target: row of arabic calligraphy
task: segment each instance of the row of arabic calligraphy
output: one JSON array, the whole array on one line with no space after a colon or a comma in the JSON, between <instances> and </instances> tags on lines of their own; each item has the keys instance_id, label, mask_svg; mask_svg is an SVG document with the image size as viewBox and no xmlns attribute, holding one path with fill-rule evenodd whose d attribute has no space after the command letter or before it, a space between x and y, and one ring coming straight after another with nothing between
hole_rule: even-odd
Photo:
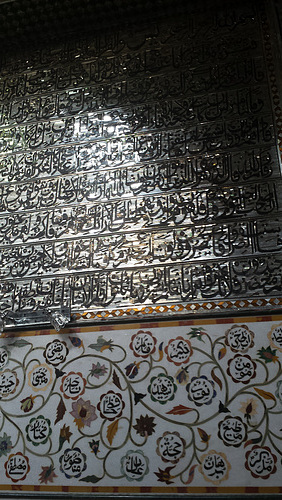
<instances>
[{"instance_id":1,"label":"row of arabic calligraphy","mask_svg":"<svg viewBox=\"0 0 282 500\"><path fill-rule=\"evenodd\" d=\"M281 192L280 181L260 183L225 188L193 190L160 195L118 200L105 203L83 204L79 206L67 206L58 211L54 210L50 212L38 212L36 216L31 216L30 229L34 228L37 234L39 225L44 226L45 230L41 237L45 235L47 221L52 224L48 224L48 232L52 231L53 221L60 227L69 227L73 235L76 227L79 232L96 232L108 231L113 232L123 230L173 226L177 224L184 224L214 222L221 222L225 219L233 219L241 215L256 216L254 215L276 214L280 205ZM58 203L60 195L57 195L56 188L60 181L46 181L7 186L0 186L0 212L3 214L20 210L42 209L59 205L67 205L67 201L76 202L84 201L80 192L78 196L68 178L66 182L60 184L66 188L62 193L61 198L65 203ZM23 215L9 216L10 225L15 226L14 221ZM87 198L91 199L90 187L85 193ZM6 218L0 218L0 226L4 226ZM72 222L77 214L78 218L74 228Z\"/></svg>"},{"instance_id":2,"label":"row of arabic calligraphy","mask_svg":"<svg viewBox=\"0 0 282 500\"><path fill-rule=\"evenodd\" d=\"M198 41L194 44L188 43L181 45L164 45L160 48L153 47L148 50L136 51L129 51L123 55L96 58L90 62L76 62L76 73L72 67L72 79L70 75L70 69L63 66L56 68L51 68L49 74L52 82L51 86L48 90L53 91L54 87L60 90L73 86L84 84L97 83L105 81L117 80L125 77L130 78L135 77L144 73L155 75L168 70L180 69L184 67L191 67L195 68L210 64L211 59L216 64L224 62L227 63L237 58L247 57L250 55L254 57L260 55L261 49L260 45L257 40L249 36L237 38L238 37L229 35L220 39L216 38L209 41L209 43L201 44ZM31 89L38 85L37 74L30 73L29 77L31 85Z\"/></svg>"},{"instance_id":3,"label":"row of arabic calligraphy","mask_svg":"<svg viewBox=\"0 0 282 500\"><path fill-rule=\"evenodd\" d=\"M100 109L130 105L151 101L197 95L200 93L221 91L239 86L255 85L267 82L262 57L236 60L225 65L220 64L198 69L188 69L184 67L179 71L168 72L164 75L144 75L140 78L133 79L128 78L113 83L109 81L93 86L96 80L96 73L91 77L91 66L86 67L76 62L68 67L64 68L66 82L60 83L63 78L56 75L59 70L45 69L39 70L35 73L16 76L16 72L12 77L0 78L1 116L10 116L10 106L9 102L11 99L27 97L31 95L39 95L64 90L69 87L74 89L82 88L83 98L90 108L95 111ZM41 118L48 118L53 115L55 104L51 94L41 99ZM87 89L83 93L83 87L91 85L87 95ZM61 95L67 96L68 92ZM32 101L33 108L36 104Z\"/></svg>"},{"instance_id":4,"label":"row of arabic calligraphy","mask_svg":"<svg viewBox=\"0 0 282 500\"><path fill-rule=\"evenodd\" d=\"M14 311L32 311L45 307L59 307L63 304L71 304L73 308L87 309L91 308L131 306L135 304L157 304L195 300L211 300L215 298L233 298L254 296L258 297L273 296L281 293L281 259L279 255L268 257L251 257L228 261L224 260L213 262L178 265L147 267L97 271L80 274L71 273L70 276L19 280L11 279L0 282L1 300L0 305L1 311L7 311L11 309L11 304Z\"/></svg>"},{"instance_id":5,"label":"row of arabic calligraphy","mask_svg":"<svg viewBox=\"0 0 282 500\"><path fill-rule=\"evenodd\" d=\"M244 31L247 25L249 38L257 28L257 13L253 6L242 5L240 15L236 12L217 12L217 16L208 16L202 12L195 12L173 22L163 30L161 24L152 23L148 26L139 23L133 27L119 32L118 29L105 31L97 36L95 33L90 36L85 35L80 39L72 37L61 46L55 45L50 42L39 49L35 49L25 58L18 59L14 54L5 61L4 69L12 73L29 70L34 68L58 65L71 62L81 58L87 60L107 55L114 55L141 50L147 50L154 47L158 49L165 44L169 45L187 43L198 41L203 46L203 34L205 40L214 38L216 33L214 48L219 45L224 58L226 49L219 44L219 36L232 35L234 46L242 47L240 36L244 36ZM233 35L236 33L238 39Z\"/></svg>"},{"instance_id":6,"label":"row of arabic calligraphy","mask_svg":"<svg viewBox=\"0 0 282 500\"><path fill-rule=\"evenodd\" d=\"M128 270L96 272L81 276L74 275L70 280L71 296L71 303L76 306L88 307L93 304L97 306L126 302L131 303L144 303L148 300L153 303L165 301L185 301L193 299L209 299L217 297L231 297L256 295L257 296L270 296L281 292L281 259L277 256L268 257L250 258L204 264L195 264L179 266L169 266Z\"/></svg>"},{"instance_id":7,"label":"row of arabic calligraphy","mask_svg":"<svg viewBox=\"0 0 282 500\"><path fill-rule=\"evenodd\" d=\"M200 185L213 185L230 184L262 179L272 176L279 177L280 175L277 151L275 147L232 152L193 156L171 160L155 161L148 164L140 164L137 155L135 155L135 165L129 165L133 160L133 154L130 145L124 144L121 150L116 142L112 141L104 144L100 151L92 145L90 149L85 146L76 146L32 152L23 154L6 155L0 159L0 182L22 181L37 178L53 177L60 175L81 174L85 172L94 171L91 176L87 174L83 179L91 179L94 188L101 193L101 197L106 199L116 196L123 196L131 193L135 195L193 187ZM108 167L120 167L120 164L124 167L108 171Z\"/></svg>"},{"instance_id":8,"label":"row of arabic calligraphy","mask_svg":"<svg viewBox=\"0 0 282 500\"><path fill-rule=\"evenodd\" d=\"M175 157L184 156L188 153L192 154L217 151L222 149L254 146L261 143L268 143L274 141L272 121L272 117L262 117L258 118L250 117L223 122L206 122L196 125L186 126L184 130L180 129L155 133L148 133L143 135L127 136L130 131L130 127L127 123L119 125L98 121L90 116L76 117L38 123L38 124L15 127L0 130L0 153L13 152L29 149L33 150L38 148L75 143L87 143L89 149L93 146L102 150L107 148L109 139L114 138L120 150L124 144L132 149L132 154L144 160L166 157ZM91 144L90 141L98 141Z\"/></svg>"},{"instance_id":9,"label":"row of arabic calligraphy","mask_svg":"<svg viewBox=\"0 0 282 500\"><path fill-rule=\"evenodd\" d=\"M235 252L241 247L243 254L251 250L261 252L276 251L280 249L281 241L281 225L278 219L273 221L262 219L258 220L241 223L219 224L212 227L205 224L200 227L178 227L175 233L172 233L173 227L167 237L166 252L171 253L178 239L176 235L180 233L185 251L192 246L197 245L195 238L203 244L202 250L208 249L209 254L217 257L230 255ZM39 240L62 240L81 237L86 238L99 232L99 226L94 223L93 214L89 213L86 207L80 207L41 213L36 215L30 214L15 214L0 218L0 245L6 246L15 243L33 243ZM123 232L119 235L115 235L115 227L122 230L122 226L116 223L104 227L103 235L93 240L96 256L104 247L105 253L105 259L109 248L106 252L106 245L111 245L111 249L114 253L117 243L119 247L124 246L123 251L136 240L140 246L145 237L143 232L127 234ZM150 233L159 235L160 240L164 243L162 232L156 233L156 226L146 226L146 233L150 239ZM151 243L147 250L157 256L156 244ZM128 231L133 229L129 222L124 228ZM114 231L114 236L108 233ZM8 250L13 257L12 250ZM156 237L152 236L155 242ZM26 252L31 252L27 248Z\"/></svg>"},{"instance_id":10,"label":"row of arabic calligraphy","mask_svg":"<svg viewBox=\"0 0 282 500\"><path fill-rule=\"evenodd\" d=\"M121 331L72 335L64 335L59 339L53 336L2 339L0 350L0 390L1 400L0 455L4 460L5 479L2 475L2 483L47 484L81 484L77 480L92 484L125 486L136 481L150 486L160 482L167 485L202 485L208 483L241 486L266 484L265 480L271 478L271 485L279 485L281 449L282 374L281 365L282 339L282 323L272 321L258 323L189 327L182 321L182 326L168 325L148 330L133 329Z\"/></svg>"},{"instance_id":11,"label":"row of arabic calligraphy","mask_svg":"<svg viewBox=\"0 0 282 500\"><path fill-rule=\"evenodd\" d=\"M269 99L267 87L251 87L180 99L169 101L162 101L151 103L147 101L143 104L133 105L129 108L125 107L111 110L97 112L97 107L101 109L101 103L97 98L96 89L88 88L69 90L60 94L55 93L44 97L32 97L19 100L11 100L8 105L2 105L2 113L0 113L0 124L11 125L45 119L65 117L71 115L91 113L90 122L86 122L85 126L91 127L94 122L101 127L111 125L116 127L127 126L125 132L130 133L146 130L187 126L187 123L224 119L239 115L244 116L251 113L266 114L269 109ZM110 103L105 99L105 108L109 108Z\"/></svg>"},{"instance_id":12,"label":"row of arabic calligraphy","mask_svg":"<svg viewBox=\"0 0 282 500\"><path fill-rule=\"evenodd\" d=\"M179 263L194 260L203 260L239 256L255 255L259 252L282 251L282 229L278 222L266 223L261 221L256 226L254 222L229 224L218 226L206 226L177 229L167 232L146 232L125 234L104 235L100 237L66 241L0 248L0 278L19 278L27 276L42 276L63 274L78 271L88 271L98 269L112 269L121 268L127 265L132 267L144 265L158 265L162 263Z\"/></svg>"}]
</instances>

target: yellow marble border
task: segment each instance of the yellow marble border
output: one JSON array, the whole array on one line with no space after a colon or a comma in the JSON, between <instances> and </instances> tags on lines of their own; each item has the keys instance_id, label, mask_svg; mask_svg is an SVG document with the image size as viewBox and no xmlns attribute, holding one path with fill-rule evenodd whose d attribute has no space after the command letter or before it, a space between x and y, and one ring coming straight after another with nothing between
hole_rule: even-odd
<instances>
[{"instance_id":1,"label":"yellow marble border","mask_svg":"<svg viewBox=\"0 0 282 500\"><path fill-rule=\"evenodd\" d=\"M71 486L23 485L0 485L0 491L22 491L43 492L80 493L102 493L106 494L113 493L138 494L142 493L145 494L151 493L172 495L171 494L221 494L276 494L282 493L282 487L261 486L261 487L190 487L163 487L159 486L153 487L144 487L122 486L118 487L78 486Z\"/></svg>"}]
</instances>

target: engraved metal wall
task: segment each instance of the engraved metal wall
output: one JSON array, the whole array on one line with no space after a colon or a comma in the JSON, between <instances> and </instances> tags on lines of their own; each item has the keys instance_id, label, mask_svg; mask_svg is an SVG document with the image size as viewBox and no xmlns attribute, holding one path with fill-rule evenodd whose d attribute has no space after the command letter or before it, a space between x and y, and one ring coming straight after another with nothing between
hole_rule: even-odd
<instances>
[{"instance_id":1,"label":"engraved metal wall","mask_svg":"<svg viewBox=\"0 0 282 500\"><path fill-rule=\"evenodd\" d=\"M10 59L3 65L0 86L1 103L0 156L0 309L2 317L9 322L35 311L72 309L72 320L188 313L186 311L206 312L281 307L282 234L280 222L282 196L280 163L273 101L280 110L274 94L275 76L273 69L268 19L262 2L250 2L242 6L197 13L181 19L79 40L30 52L27 57Z\"/></svg>"}]
</instances>

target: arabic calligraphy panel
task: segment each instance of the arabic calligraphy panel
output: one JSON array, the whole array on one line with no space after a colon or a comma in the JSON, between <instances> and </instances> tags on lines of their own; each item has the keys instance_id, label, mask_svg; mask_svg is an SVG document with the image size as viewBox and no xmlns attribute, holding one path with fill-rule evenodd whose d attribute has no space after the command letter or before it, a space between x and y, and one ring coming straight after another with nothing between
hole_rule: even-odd
<instances>
[{"instance_id":1,"label":"arabic calligraphy panel","mask_svg":"<svg viewBox=\"0 0 282 500\"><path fill-rule=\"evenodd\" d=\"M185 17L111 33L89 36L32 50L23 56L10 57L2 66L0 80L0 260L1 315L26 314L45 308L51 310L72 309L74 321L79 310L103 310L106 317L108 309L173 304L173 302L236 299L279 296L281 292L280 252L281 248L281 170L273 110L273 67L270 50L266 45L267 15L263 3L236 6L232 15L223 8L215 7L214 15L208 16L199 11Z\"/></svg>"}]
</instances>

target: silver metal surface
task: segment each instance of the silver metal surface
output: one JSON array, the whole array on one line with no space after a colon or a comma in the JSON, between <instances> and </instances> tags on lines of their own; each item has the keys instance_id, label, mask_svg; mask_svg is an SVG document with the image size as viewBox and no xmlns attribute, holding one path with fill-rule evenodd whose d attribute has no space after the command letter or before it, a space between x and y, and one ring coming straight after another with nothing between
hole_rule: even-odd
<instances>
[{"instance_id":1,"label":"silver metal surface","mask_svg":"<svg viewBox=\"0 0 282 500\"><path fill-rule=\"evenodd\" d=\"M3 66L0 87L0 310L3 321L13 314L23 318L22 325L35 322L35 312L45 317L44 309L60 315L63 307L73 312L100 311L102 318L107 316L107 311L191 302L274 298L281 296L281 215L282 199L279 139L271 65L271 50L266 46L269 27L263 2L250 2L231 11L229 6L185 18L125 31L85 38L32 51L24 57L11 59Z\"/></svg>"}]
</instances>

